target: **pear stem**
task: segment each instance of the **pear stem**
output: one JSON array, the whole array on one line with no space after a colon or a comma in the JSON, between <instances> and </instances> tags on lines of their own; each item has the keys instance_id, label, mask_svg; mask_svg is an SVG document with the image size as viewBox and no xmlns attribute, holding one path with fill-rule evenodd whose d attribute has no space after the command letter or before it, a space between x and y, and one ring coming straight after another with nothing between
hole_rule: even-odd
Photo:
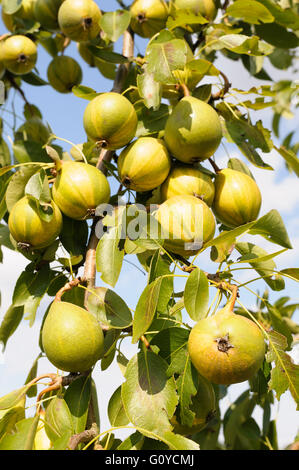
<instances>
[{"instance_id":1,"label":"pear stem","mask_svg":"<svg viewBox=\"0 0 299 470\"><path fill-rule=\"evenodd\" d=\"M218 166L214 161L212 158L210 158L208 159L214 170L217 175L221 170Z\"/></svg>"},{"instance_id":2,"label":"pear stem","mask_svg":"<svg viewBox=\"0 0 299 470\"><path fill-rule=\"evenodd\" d=\"M65 284L57 293L54 300L60 302L63 294L67 291L70 290L75 287L76 287L83 282L82 281L81 278L78 278L74 279Z\"/></svg>"},{"instance_id":3,"label":"pear stem","mask_svg":"<svg viewBox=\"0 0 299 470\"><path fill-rule=\"evenodd\" d=\"M232 312L234 312L233 311L237 297L238 297L238 286L236 285L230 285L230 289L232 293L232 295L227 305L229 311Z\"/></svg>"},{"instance_id":4,"label":"pear stem","mask_svg":"<svg viewBox=\"0 0 299 470\"><path fill-rule=\"evenodd\" d=\"M183 92L185 98L186 97L187 97L191 95L189 90L186 84L182 83L179 86L179 88L181 88Z\"/></svg>"}]
</instances>

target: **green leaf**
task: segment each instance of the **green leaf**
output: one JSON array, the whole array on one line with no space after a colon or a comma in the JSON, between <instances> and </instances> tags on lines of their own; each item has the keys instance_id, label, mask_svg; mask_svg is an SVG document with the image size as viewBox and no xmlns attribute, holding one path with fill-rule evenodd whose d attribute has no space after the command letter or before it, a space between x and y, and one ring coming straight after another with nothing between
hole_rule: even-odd
<instances>
[{"instance_id":1,"label":"green leaf","mask_svg":"<svg viewBox=\"0 0 299 470\"><path fill-rule=\"evenodd\" d=\"M299 268L288 268L281 270L281 273L286 274L288 278L289 277L290 277L295 280L299 281Z\"/></svg>"},{"instance_id":2,"label":"green leaf","mask_svg":"<svg viewBox=\"0 0 299 470\"><path fill-rule=\"evenodd\" d=\"M181 9L181 8L172 12L171 11L171 16L169 16L166 23L166 27L170 30L180 27L186 27L189 31L188 25L193 25L200 24L202 25L208 23L208 20L202 16L198 11L197 15L190 10L186 9Z\"/></svg>"},{"instance_id":3,"label":"green leaf","mask_svg":"<svg viewBox=\"0 0 299 470\"><path fill-rule=\"evenodd\" d=\"M3 12L9 15L11 15L15 13L21 8L22 0L2 0L2 4Z\"/></svg>"},{"instance_id":4,"label":"green leaf","mask_svg":"<svg viewBox=\"0 0 299 470\"><path fill-rule=\"evenodd\" d=\"M157 306L157 310L163 313L166 309L173 292L173 272L170 271L171 260L169 260L168 256L161 254L158 249L151 260L150 266L149 277L148 283L151 284L156 278L163 277L161 284L160 290L160 294Z\"/></svg>"},{"instance_id":5,"label":"green leaf","mask_svg":"<svg viewBox=\"0 0 299 470\"><path fill-rule=\"evenodd\" d=\"M288 349L290 349L291 345L292 345L293 339L290 329L289 329L287 324L283 319L281 315L279 310L274 306L269 303L270 302L264 301L265 304L269 313L271 319L271 323L274 330L279 333L286 337L288 345Z\"/></svg>"},{"instance_id":6,"label":"green leaf","mask_svg":"<svg viewBox=\"0 0 299 470\"><path fill-rule=\"evenodd\" d=\"M1 138L0 139L0 167L4 167L10 165L11 161L11 158L9 148L6 142Z\"/></svg>"},{"instance_id":7,"label":"green leaf","mask_svg":"<svg viewBox=\"0 0 299 470\"><path fill-rule=\"evenodd\" d=\"M131 19L131 15L129 11L123 10L117 10L112 12L108 12L102 15L100 22L101 29L106 33L108 39L114 42L116 42L128 27Z\"/></svg>"},{"instance_id":8,"label":"green leaf","mask_svg":"<svg viewBox=\"0 0 299 470\"><path fill-rule=\"evenodd\" d=\"M162 440L167 444L171 451L172 450L199 450L199 445L194 441L183 436L178 434L174 434L173 432L168 431L164 433L161 439Z\"/></svg>"},{"instance_id":9,"label":"green leaf","mask_svg":"<svg viewBox=\"0 0 299 470\"><path fill-rule=\"evenodd\" d=\"M72 93L77 97L85 99L90 101L99 95L96 91L91 88L81 85L77 85L79 86L74 86L72 89Z\"/></svg>"},{"instance_id":10,"label":"green leaf","mask_svg":"<svg viewBox=\"0 0 299 470\"><path fill-rule=\"evenodd\" d=\"M122 401L121 394L121 386L119 386L115 391L111 397L109 401L108 408L108 415L111 426L115 427L128 425L129 421L127 415L126 415Z\"/></svg>"},{"instance_id":11,"label":"green leaf","mask_svg":"<svg viewBox=\"0 0 299 470\"><path fill-rule=\"evenodd\" d=\"M45 171L46 170L42 169L38 172L31 176L27 183L25 187L25 194L33 197L42 204L51 202L51 194L47 176Z\"/></svg>"},{"instance_id":12,"label":"green leaf","mask_svg":"<svg viewBox=\"0 0 299 470\"><path fill-rule=\"evenodd\" d=\"M281 275L273 272L276 268L275 262L271 259L275 254L270 255L263 249L251 243L244 242L240 243L237 243L235 247L243 257L237 262L242 263L249 263L264 280L273 290L280 290L284 289L285 285L284 281ZM279 254L285 250L281 250L283 251L276 253Z\"/></svg>"},{"instance_id":13,"label":"green leaf","mask_svg":"<svg viewBox=\"0 0 299 470\"><path fill-rule=\"evenodd\" d=\"M275 148L279 153L285 160L290 167L295 173L299 178L299 160L297 156L293 151L282 146L280 148L276 147Z\"/></svg>"},{"instance_id":14,"label":"green leaf","mask_svg":"<svg viewBox=\"0 0 299 470\"><path fill-rule=\"evenodd\" d=\"M30 271L25 271L21 274L16 283L13 295L13 304L15 307L20 306L24 306L24 314L28 314L26 318L30 320L30 326L32 326L34 322L37 309L43 297L46 293L50 283L51 279L54 275L54 273L50 271L49 265L44 265L39 271L34 274Z\"/></svg>"},{"instance_id":15,"label":"green leaf","mask_svg":"<svg viewBox=\"0 0 299 470\"><path fill-rule=\"evenodd\" d=\"M151 40L146 50L147 72L153 75L155 80L165 84L175 84L176 80L172 73L175 70L183 70L187 60L188 47L186 42L184 40L175 38L167 41L168 42L160 42L162 38L158 36Z\"/></svg>"},{"instance_id":16,"label":"green leaf","mask_svg":"<svg viewBox=\"0 0 299 470\"><path fill-rule=\"evenodd\" d=\"M0 410L4 410L9 409L14 407L24 398L26 393L30 386L30 385L27 384L20 388L11 392L0 398Z\"/></svg>"},{"instance_id":17,"label":"green leaf","mask_svg":"<svg viewBox=\"0 0 299 470\"><path fill-rule=\"evenodd\" d=\"M277 68L283 70L285 70L291 67L293 60L293 56L288 49L284 49L276 48L273 52L273 53L269 55L269 61L270 59L272 65Z\"/></svg>"},{"instance_id":18,"label":"green leaf","mask_svg":"<svg viewBox=\"0 0 299 470\"><path fill-rule=\"evenodd\" d=\"M36 74L32 72L30 72L25 75L22 75L22 80L31 85L36 86L43 86L48 85L48 82L44 80Z\"/></svg>"},{"instance_id":19,"label":"green leaf","mask_svg":"<svg viewBox=\"0 0 299 470\"><path fill-rule=\"evenodd\" d=\"M64 248L73 256L83 255L85 254L88 236L88 226L87 221L80 221L73 219L66 217L68 216L63 215L63 227L61 232L59 238Z\"/></svg>"},{"instance_id":20,"label":"green leaf","mask_svg":"<svg viewBox=\"0 0 299 470\"><path fill-rule=\"evenodd\" d=\"M89 405L91 396L91 376L86 376L88 377L83 376L78 378L71 383L68 387L66 392L64 395L64 399L71 415L73 433L77 434L85 430L87 421Z\"/></svg>"},{"instance_id":21,"label":"green leaf","mask_svg":"<svg viewBox=\"0 0 299 470\"><path fill-rule=\"evenodd\" d=\"M290 356L284 351L287 347L287 341L285 337L276 331L271 331L266 333L269 341L269 351L266 357L268 362L274 362L275 366L271 371L271 378L269 385L270 390L274 390L276 393L276 398L279 400L282 394L288 389L289 389L297 405L297 409L299 409L299 366L294 364Z\"/></svg>"},{"instance_id":22,"label":"green leaf","mask_svg":"<svg viewBox=\"0 0 299 470\"><path fill-rule=\"evenodd\" d=\"M185 368L186 363L186 359L188 355L187 346L188 345L189 331L183 328L176 327L172 327L161 330L155 335L151 341L151 346L157 346L159 349L159 356L166 360L169 365L167 370L167 374L169 377L175 374L182 374Z\"/></svg>"},{"instance_id":23,"label":"green leaf","mask_svg":"<svg viewBox=\"0 0 299 470\"><path fill-rule=\"evenodd\" d=\"M121 387L121 393L123 404L126 414L133 425L142 429L143 434L152 437L151 433L155 434L157 439L172 428L169 421L175 410L177 403L177 397L175 387L174 377L168 378L166 374L167 364L163 359L152 352L147 350L140 352L131 359L127 367L125 376L126 380Z\"/></svg>"},{"instance_id":24,"label":"green leaf","mask_svg":"<svg viewBox=\"0 0 299 470\"><path fill-rule=\"evenodd\" d=\"M106 231L99 241L96 251L96 259L97 271L101 272L101 279L108 284L114 287L119 277L122 266L124 255L124 249L120 248L120 232L119 227L111 227L107 233Z\"/></svg>"},{"instance_id":25,"label":"green leaf","mask_svg":"<svg viewBox=\"0 0 299 470\"><path fill-rule=\"evenodd\" d=\"M0 345L1 343L4 349L8 340L13 334L16 330L20 323L23 317L24 311L24 307L22 306L16 307L12 304L8 309L3 318L0 327Z\"/></svg>"},{"instance_id":26,"label":"green leaf","mask_svg":"<svg viewBox=\"0 0 299 470\"><path fill-rule=\"evenodd\" d=\"M25 195L25 189L28 182L32 176L41 169L37 166L33 165L29 165L23 167L16 172L12 177L8 185L6 195L6 202L7 208L10 213L15 203Z\"/></svg>"},{"instance_id":27,"label":"green leaf","mask_svg":"<svg viewBox=\"0 0 299 470\"><path fill-rule=\"evenodd\" d=\"M5 434L0 442L0 450L32 450L34 444L34 440L36 432L39 419L39 416L34 416L36 417L24 419L16 423L16 431L12 434Z\"/></svg>"},{"instance_id":28,"label":"green leaf","mask_svg":"<svg viewBox=\"0 0 299 470\"><path fill-rule=\"evenodd\" d=\"M10 433L15 426L15 424L25 418L25 395L20 401L20 402L13 407L5 410L0 410L0 440L5 433Z\"/></svg>"},{"instance_id":29,"label":"green leaf","mask_svg":"<svg viewBox=\"0 0 299 470\"><path fill-rule=\"evenodd\" d=\"M110 51L94 46L87 46L90 51L94 56L99 58L110 63L119 64L129 63L128 62L128 58L120 54Z\"/></svg>"},{"instance_id":30,"label":"green leaf","mask_svg":"<svg viewBox=\"0 0 299 470\"><path fill-rule=\"evenodd\" d=\"M288 28L295 30L299 29L299 17L294 10L289 8L285 9L281 7L278 3L272 0L257 0L258 2L263 4L271 13L275 18L277 23L281 24Z\"/></svg>"},{"instance_id":31,"label":"green leaf","mask_svg":"<svg viewBox=\"0 0 299 470\"><path fill-rule=\"evenodd\" d=\"M192 365L189 355L186 355L185 362L185 367L177 381L178 392L179 396L180 412L180 421L182 425L190 426L191 427L195 418L195 414L190 408L192 401L192 397L195 396L198 388L198 373Z\"/></svg>"},{"instance_id":32,"label":"green leaf","mask_svg":"<svg viewBox=\"0 0 299 470\"><path fill-rule=\"evenodd\" d=\"M189 276L185 286L184 297L184 304L187 311L192 320L197 321L205 317L208 309L209 299L209 283L205 274L198 268L192 271Z\"/></svg>"},{"instance_id":33,"label":"green leaf","mask_svg":"<svg viewBox=\"0 0 299 470\"><path fill-rule=\"evenodd\" d=\"M211 246L216 246L221 245L225 243L232 245L235 241L236 238L243 234L247 232L254 226L255 222L250 222L248 223L240 226L232 230L222 233L218 236L212 240L211 240L204 245L204 248L207 248Z\"/></svg>"},{"instance_id":34,"label":"green leaf","mask_svg":"<svg viewBox=\"0 0 299 470\"><path fill-rule=\"evenodd\" d=\"M19 163L38 162L43 162L50 163L51 161L41 143L33 141L27 140L26 141L22 140L17 140L13 143L12 148L16 159Z\"/></svg>"},{"instance_id":35,"label":"green leaf","mask_svg":"<svg viewBox=\"0 0 299 470\"><path fill-rule=\"evenodd\" d=\"M137 343L140 337L145 333L152 322L157 309L158 304L160 295L163 278L162 277L158 277L150 284L146 286L141 295L138 301L135 312L134 317L133 324L133 328L132 343Z\"/></svg>"},{"instance_id":36,"label":"green leaf","mask_svg":"<svg viewBox=\"0 0 299 470\"><path fill-rule=\"evenodd\" d=\"M157 134L165 128L165 125L170 113L169 108L166 104L161 104L158 110L149 109L145 106L141 106L137 108L138 121L138 125L136 135L136 137L151 135Z\"/></svg>"},{"instance_id":37,"label":"green leaf","mask_svg":"<svg viewBox=\"0 0 299 470\"><path fill-rule=\"evenodd\" d=\"M155 111L158 110L161 102L162 92L162 88L161 84L154 79L153 73L147 73L146 68L144 73L137 76L137 81L138 91L140 95L144 100L144 105L145 103L146 108L153 108Z\"/></svg>"},{"instance_id":38,"label":"green leaf","mask_svg":"<svg viewBox=\"0 0 299 470\"><path fill-rule=\"evenodd\" d=\"M27 384L37 377L38 361L41 356L42 358L42 353L40 353L35 360L26 378L25 383L26 384ZM35 397L37 393L37 385L32 385L27 391L27 396L30 398Z\"/></svg>"},{"instance_id":39,"label":"green leaf","mask_svg":"<svg viewBox=\"0 0 299 470\"><path fill-rule=\"evenodd\" d=\"M117 450L139 450L141 449L144 442L145 438L140 432L137 431L131 435L124 440L117 448Z\"/></svg>"},{"instance_id":40,"label":"green leaf","mask_svg":"<svg viewBox=\"0 0 299 470\"><path fill-rule=\"evenodd\" d=\"M250 397L249 389L247 390L233 403L232 403L226 412L223 421L224 435L226 446L228 450L234 449L236 441L238 437L239 430L243 423L247 421L251 415L255 406L255 399Z\"/></svg>"},{"instance_id":41,"label":"green leaf","mask_svg":"<svg viewBox=\"0 0 299 470\"><path fill-rule=\"evenodd\" d=\"M92 290L89 294L87 302L87 308L97 319L100 323L111 328L122 329L131 325L132 321L132 315L126 303L120 296L110 289L99 287Z\"/></svg>"},{"instance_id":42,"label":"green leaf","mask_svg":"<svg viewBox=\"0 0 299 470\"><path fill-rule=\"evenodd\" d=\"M195 88L195 89L191 95L203 101L208 102L210 99L212 91L212 85L210 84L205 84Z\"/></svg>"},{"instance_id":43,"label":"green leaf","mask_svg":"<svg viewBox=\"0 0 299 470\"><path fill-rule=\"evenodd\" d=\"M281 217L277 210L273 209L265 215L257 220L251 228L250 227L249 233L253 235L260 235L269 241L289 249L293 249L289 239L285 226Z\"/></svg>"},{"instance_id":44,"label":"green leaf","mask_svg":"<svg viewBox=\"0 0 299 470\"><path fill-rule=\"evenodd\" d=\"M60 396L55 396L50 402L46 409L45 420L45 430L51 442L53 443L57 440L65 436L69 438L74 434L73 423L72 415L64 399L59 397Z\"/></svg>"},{"instance_id":45,"label":"green leaf","mask_svg":"<svg viewBox=\"0 0 299 470\"><path fill-rule=\"evenodd\" d=\"M260 168L271 170L273 169L270 165L265 163L257 152L256 149L258 148L267 153L271 151L273 147L273 143L270 137L270 131L264 128L261 121L259 121L254 125L243 117L237 119L232 113L228 113L226 107L221 104L217 106L217 108L225 118L225 125L224 134L228 142L234 142L251 163Z\"/></svg>"},{"instance_id":46,"label":"green leaf","mask_svg":"<svg viewBox=\"0 0 299 470\"><path fill-rule=\"evenodd\" d=\"M280 25L276 23L272 23L270 24L256 25L255 29L260 38L264 39L268 43L275 47L289 49L298 47L299 40L294 32L288 31L285 27Z\"/></svg>"},{"instance_id":47,"label":"green leaf","mask_svg":"<svg viewBox=\"0 0 299 470\"><path fill-rule=\"evenodd\" d=\"M273 47L264 43L260 42L258 36L248 36L240 34L227 34L220 37L215 43L211 44L211 48L217 50L225 48L229 50L238 54L245 54L251 56L262 56L267 55L273 52ZM266 25L261 26L264 28Z\"/></svg>"},{"instance_id":48,"label":"green leaf","mask_svg":"<svg viewBox=\"0 0 299 470\"><path fill-rule=\"evenodd\" d=\"M185 67L185 70L190 73L193 78L194 74L198 74L203 76L207 75L212 76L218 76L220 72L219 71L213 64L213 63L207 60L203 59L195 59L188 62Z\"/></svg>"},{"instance_id":49,"label":"green leaf","mask_svg":"<svg viewBox=\"0 0 299 470\"><path fill-rule=\"evenodd\" d=\"M249 175L253 180L254 178L251 172L248 167L244 162L239 159L235 158L230 158L228 162L228 163L227 167L237 171L244 172L242 173Z\"/></svg>"},{"instance_id":50,"label":"green leaf","mask_svg":"<svg viewBox=\"0 0 299 470\"><path fill-rule=\"evenodd\" d=\"M228 15L235 18L239 18L250 24L270 23L274 21L274 17L266 7L258 2L254 0L238 0L228 7L226 11Z\"/></svg>"}]
</instances>

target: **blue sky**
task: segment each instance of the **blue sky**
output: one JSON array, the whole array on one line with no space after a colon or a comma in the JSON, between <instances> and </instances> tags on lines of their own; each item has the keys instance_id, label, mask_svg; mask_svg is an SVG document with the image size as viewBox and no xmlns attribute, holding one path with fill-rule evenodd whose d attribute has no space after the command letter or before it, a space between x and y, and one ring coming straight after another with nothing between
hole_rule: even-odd
<instances>
[{"instance_id":1,"label":"blue sky","mask_svg":"<svg viewBox=\"0 0 299 470\"><path fill-rule=\"evenodd\" d=\"M297 178L286 171L282 158L274 151L262 157L275 168L275 173L250 167L262 191L263 203L260 216L274 208L278 210L283 218L294 248L276 259L278 268L299 266L299 217L298 210L299 194ZM70 94L66 95L59 94L49 86L35 87L25 84L23 88L29 101L39 107L56 135L69 140L76 144L84 142L86 137L82 122L84 110L88 102ZM25 319L16 333L9 342L3 358L3 364L0 363L0 379L1 395L19 387L24 381L34 359L38 353L38 335L41 319L49 301L45 299L39 309L36 324L30 329ZM0 321L10 303L13 290L16 281L28 261L20 255L4 249L4 262L0 267L2 303L0 313ZM146 278L140 271L130 264L125 262L115 290L133 310L139 297L146 284ZM281 445L285 445L295 437L299 422L292 399L287 392L283 397L280 405L276 404L273 408L273 416L276 412L280 425L279 436ZM99 398L103 420L103 430L109 427L105 410L109 398L123 379L115 361L108 370L103 373L98 366L94 374L99 390ZM101 92L109 91L112 85L111 81L104 79L97 70L89 67L80 57L74 43L64 53L75 58L80 64L83 70L83 84ZM264 82L253 80L242 66L226 59L219 59L216 65L226 73L232 83L233 87L247 89L254 85ZM226 150L221 145L216 154L216 160L219 166L226 166L228 152L230 156L243 159L236 146L224 142ZM269 293L271 301L284 295L289 295L293 301L299 301L296 282L286 280L286 291ZM46 71L51 58L40 46L37 67L42 78L46 79ZM215 272L217 265L211 262L208 253L198 257L198 265L206 271ZM269 243L260 237L245 238L272 252L279 250L278 246ZM266 110L258 113L252 113L253 120L262 119L265 127L271 127L271 113ZM255 305L255 296L243 288L240 301L249 307ZM103 11L111 11L118 8L117 2L104 0L98 3ZM268 65L267 69L276 80L290 77L289 72L281 72ZM242 392L246 383L230 387L230 399L232 400ZM284 120L281 130L284 136L295 127L295 120L291 121ZM39 372L53 372L53 368L45 359L41 359ZM124 351L129 358L136 352L136 348L126 339ZM16 96L15 105L17 114L22 116L23 102L20 96ZM255 277L255 272L243 271L238 280L245 281ZM256 282L250 285L251 289L263 292L265 284L261 282ZM137 50L143 51L146 41L138 37L137 42ZM118 183L110 181L112 190L118 189ZM181 281L176 281L176 290L181 290L182 286ZM58 142L66 150L71 149L68 144ZM121 51L121 42L117 41L116 50ZM98 276L96 285L105 285ZM5 134L10 136L10 130L6 127ZM211 301L215 290L211 289ZM257 410L257 420L261 419ZM9 120L9 113L4 116ZM129 261L136 261L130 256ZM229 403L222 403L224 408ZM4 28L0 23L2 33Z\"/></svg>"}]
</instances>

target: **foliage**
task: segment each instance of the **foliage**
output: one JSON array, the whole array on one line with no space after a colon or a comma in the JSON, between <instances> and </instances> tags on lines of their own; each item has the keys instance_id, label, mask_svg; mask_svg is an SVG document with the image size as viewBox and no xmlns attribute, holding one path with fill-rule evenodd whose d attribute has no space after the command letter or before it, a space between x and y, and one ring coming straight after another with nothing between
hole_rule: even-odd
<instances>
[{"instance_id":1,"label":"foliage","mask_svg":"<svg viewBox=\"0 0 299 470\"><path fill-rule=\"evenodd\" d=\"M250 281L241 283L237 278L244 266L273 291L284 291L286 279L299 280L298 268L288 267L279 271L273 259L292 247L284 222L275 208L257 218L231 228L217 222L218 235L201 246L189 260L166 249L160 232L154 237L147 229L156 217L147 210L150 203L160 204L159 187L148 192L134 193L120 177L115 162L121 152L120 148L108 150L87 138L83 144L74 144L70 153L63 150L63 142L69 143L66 136L58 138L45 123L47 141L41 141L41 133L34 131L32 119L43 125L45 119L36 104L30 103L24 93L22 85L45 87L50 85L33 66L26 74L14 73L14 68L6 69L2 46L6 39L4 35L0 39L0 73L5 86L5 101L9 100L14 90L24 99L23 119L27 126L13 130L11 150L6 139L7 120L1 118L0 153L0 257L2 262L2 246L28 259L27 267L16 280L11 305L3 317L0 327L0 341L5 348L11 336L27 320L32 327L42 299L47 296L52 300L60 292L64 301L86 308L101 325L105 336L100 368L105 371L116 360L124 376L123 385L112 392L108 408L111 430L101 432L95 384L92 378L99 370L98 362L90 371L74 371L68 377L49 372L50 385L38 394L38 360L46 355L40 338L41 351L28 374L25 386L0 398L0 449L35 450L37 430L42 426L54 450L74 448L133 449L154 449L189 450L204 449L261 450L277 448L276 425L270 417L270 405L288 389L299 407L299 372L289 353L298 339L299 327L292 318L298 307L285 293L273 303L266 289L263 295L256 293L256 309L246 308L238 299L234 312L253 320L263 332L267 346L265 360L257 374L248 381L248 388L221 417L219 403L227 391L224 385L213 385L217 400L213 416L202 431L192 433L196 411L193 407L198 385L198 376L188 354L188 338L193 324L215 313L222 300L228 298L233 285L239 285L240 294ZM82 58L106 78L114 80L111 91L123 94L133 105L138 119L136 138L149 136L162 140L166 123L176 104L185 96L193 96L214 108L221 123L224 142L234 145L241 157L229 159L228 168L255 178L247 164L266 171L272 171L270 152L278 152L288 171L299 176L298 143L294 142L295 130L284 136L283 120L293 118L298 104L299 82L289 80L273 81L268 73L268 66L291 72L295 64L299 25L299 2L266 0L242 0L217 2L218 14L214 21L197 12L177 7L174 1L166 2L167 18L159 21L158 32L148 39L143 51L135 55L131 7L118 0L115 11L98 12L100 34L86 43ZM15 242L8 231L8 219L14 205L26 195L43 219L51 222L50 202L54 180L64 163L71 160L96 166L111 180L121 185L110 197L110 209L97 213L96 204L87 208L87 218L81 221L63 214L63 226L58 238L46 248L35 250ZM2 12L11 35L28 36L49 54L49 63L64 54L72 41L61 32L61 27L49 29L31 16L25 16L25 0L2 0ZM134 310L114 291L125 261L136 260L148 278ZM219 56L240 63L250 75L264 83L246 90L231 87L229 72L218 68ZM64 84L63 93L73 93L73 99L86 100L86 105L104 92L81 83ZM214 158L190 162L214 180L219 169ZM252 241L241 241L244 235L261 237L275 246L270 254ZM207 273L200 269L200 254L206 252L215 264L215 273ZM255 113L264 110L272 115L272 129L266 129L261 120L254 121ZM124 132L121 112L116 111L117 135L123 143L133 129ZM129 336L139 351L130 359L126 357L122 341ZM172 419L174 415L191 430L188 436L175 433ZM27 410L26 399L37 396L37 413L33 418ZM251 414L256 406L263 408L263 428L259 427ZM112 432L127 427L129 436L121 442ZM186 281L183 292L176 292L174 282L178 276ZM107 286L95 286L95 269ZM123 51L113 50L122 35L124 39ZM92 189L87 185L81 191L93 199ZM149 30L156 30L155 18L144 19L153 23ZM217 297L211 302L211 294L216 286ZM79 269L84 275L77 280ZM119 196L124 204L117 206ZM223 429L224 441L219 438ZM172 166L176 159L171 155Z\"/></svg>"}]
</instances>

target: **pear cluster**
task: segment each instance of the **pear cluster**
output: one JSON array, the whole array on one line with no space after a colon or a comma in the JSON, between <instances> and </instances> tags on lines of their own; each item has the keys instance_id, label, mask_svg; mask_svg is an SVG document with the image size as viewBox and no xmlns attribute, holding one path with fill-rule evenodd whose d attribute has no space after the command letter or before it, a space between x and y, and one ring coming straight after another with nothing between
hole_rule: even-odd
<instances>
[{"instance_id":1,"label":"pear cluster","mask_svg":"<svg viewBox=\"0 0 299 470\"><path fill-rule=\"evenodd\" d=\"M231 168L219 169L213 173L203 166L217 151L222 140L222 121L212 102L201 100L188 91L190 78L182 97L176 88L171 85L162 87L162 95L171 102L170 112L162 132L143 135L138 126L138 106L130 93L123 95L114 91L97 94L86 106L82 121L89 145L99 153L103 149L112 152L117 162L117 176L122 186L149 204L155 192L157 205L154 216L160 228L165 248L175 256L188 257L199 252L203 245L214 237L217 221L229 229L257 219L261 204L261 194L252 176ZM41 203L31 195L25 194L10 209L8 224L13 243L23 252L45 250L61 235L64 217L80 221L95 217L96 207L110 201L111 194L108 177L83 156L85 162L68 159L55 160L55 168L47 176L50 181L50 199ZM106 51L113 51L113 45L105 43L101 35L101 10L93 0L23 0L21 8L13 15L2 14L3 22L12 33L0 41L0 61L2 72L23 77L33 71L37 61L37 45L30 35L14 34L23 22L38 21L41 31L61 32L67 42L75 41L80 55L89 66L98 68L105 77L114 79L116 66L107 63L92 52L96 46L105 47ZM103 333L96 319L84 309L55 299L43 326L42 341L47 357L56 367L69 372L89 370L103 354ZM213 0L175 0L170 3L159 0L135 0L130 7L132 31L144 38L150 38L164 28L171 9L186 9L211 21L216 17L217 9ZM69 93L82 82L82 69L76 60L61 52L53 56L47 68L47 79L52 88L61 94ZM206 408L195 412L199 431L214 406L214 394L204 380L215 381L211 371L205 370L202 359L198 362L193 345L201 331L198 326L190 336L190 357L202 377L201 385L209 399ZM16 130L16 135L25 141L33 141L45 146L51 137L51 131L39 117L32 117ZM242 380L256 370L257 360L246 373L239 372L232 378L221 377L222 384ZM193 51L186 45L188 60L193 60ZM220 331L221 338L226 338L225 332ZM261 346L258 355L263 355ZM196 409L196 396L193 403Z\"/></svg>"}]
</instances>

